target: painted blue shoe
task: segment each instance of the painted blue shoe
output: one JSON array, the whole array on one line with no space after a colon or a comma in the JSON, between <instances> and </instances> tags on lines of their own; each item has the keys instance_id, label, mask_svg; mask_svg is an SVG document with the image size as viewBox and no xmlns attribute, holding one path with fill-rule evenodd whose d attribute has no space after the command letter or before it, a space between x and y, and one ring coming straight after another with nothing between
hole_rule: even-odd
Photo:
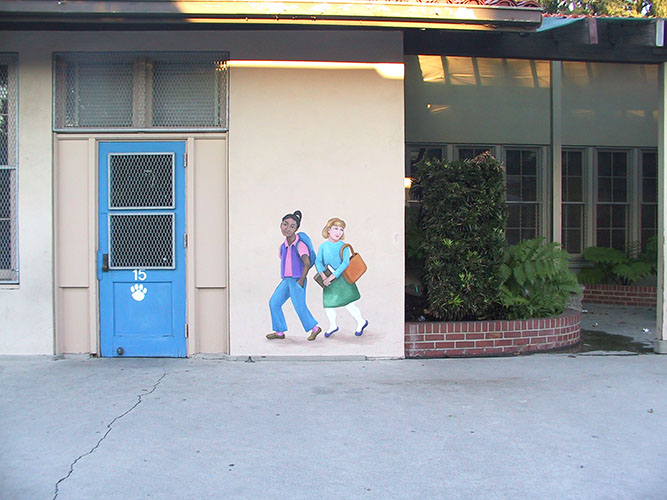
<instances>
[{"instance_id":1,"label":"painted blue shoe","mask_svg":"<svg viewBox=\"0 0 667 500\"><path fill-rule=\"evenodd\" d=\"M369 323L367 319L365 323L363 326L360 331L357 331L355 332L355 336L360 336L362 335L364 330L368 325Z\"/></svg>"},{"instance_id":2,"label":"painted blue shoe","mask_svg":"<svg viewBox=\"0 0 667 500\"><path fill-rule=\"evenodd\" d=\"M339 330L339 329L337 326L333 331L329 332L325 332L324 336L327 338L329 337L333 334Z\"/></svg>"}]
</instances>

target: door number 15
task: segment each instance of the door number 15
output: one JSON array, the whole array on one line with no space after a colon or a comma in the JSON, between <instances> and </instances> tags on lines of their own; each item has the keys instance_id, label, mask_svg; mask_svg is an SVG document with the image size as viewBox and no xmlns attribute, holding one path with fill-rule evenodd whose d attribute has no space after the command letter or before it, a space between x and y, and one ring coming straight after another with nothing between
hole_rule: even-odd
<instances>
[{"instance_id":1,"label":"door number 15","mask_svg":"<svg viewBox=\"0 0 667 500\"><path fill-rule=\"evenodd\" d=\"M144 270L136 269L134 271L133 269L134 277L135 281L143 281L147 278L147 274Z\"/></svg>"}]
</instances>

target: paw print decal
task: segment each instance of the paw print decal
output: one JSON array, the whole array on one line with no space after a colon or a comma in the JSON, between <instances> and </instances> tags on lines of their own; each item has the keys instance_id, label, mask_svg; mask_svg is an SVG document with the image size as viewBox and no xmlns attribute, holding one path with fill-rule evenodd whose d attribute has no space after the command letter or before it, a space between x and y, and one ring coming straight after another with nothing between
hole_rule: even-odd
<instances>
[{"instance_id":1,"label":"paw print decal","mask_svg":"<svg viewBox=\"0 0 667 500\"><path fill-rule=\"evenodd\" d=\"M131 295L134 300L139 302L144 300L145 296L148 291L142 284L135 284L130 287Z\"/></svg>"}]
</instances>

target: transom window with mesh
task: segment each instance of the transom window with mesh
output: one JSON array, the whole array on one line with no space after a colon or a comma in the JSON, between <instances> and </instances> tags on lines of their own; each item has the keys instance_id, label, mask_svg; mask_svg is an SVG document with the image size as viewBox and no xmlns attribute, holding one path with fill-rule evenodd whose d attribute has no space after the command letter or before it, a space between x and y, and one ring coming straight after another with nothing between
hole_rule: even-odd
<instances>
[{"instance_id":1,"label":"transom window with mesh","mask_svg":"<svg viewBox=\"0 0 667 500\"><path fill-rule=\"evenodd\" d=\"M17 151L17 81L16 56L0 54L0 283L18 283L18 250L17 211L18 207L17 196L17 174L18 170Z\"/></svg>"},{"instance_id":2,"label":"transom window with mesh","mask_svg":"<svg viewBox=\"0 0 667 500\"><path fill-rule=\"evenodd\" d=\"M186 53L174 52L156 53L62 53L54 55L54 131L123 129L130 130L202 130L227 130L227 55L223 53L199 52Z\"/></svg>"}]
</instances>

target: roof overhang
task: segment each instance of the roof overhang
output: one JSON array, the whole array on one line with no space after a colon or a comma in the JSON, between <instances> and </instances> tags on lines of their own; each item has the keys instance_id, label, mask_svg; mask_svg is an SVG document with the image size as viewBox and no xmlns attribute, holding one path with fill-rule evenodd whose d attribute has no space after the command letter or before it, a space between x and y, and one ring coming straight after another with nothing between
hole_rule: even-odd
<instances>
[{"instance_id":1,"label":"roof overhang","mask_svg":"<svg viewBox=\"0 0 667 500\"><path fill-rule=\"evenodd\" d=\"M183 0L179 1L153 0L134 1L130 0L105 1L67 0L2 0L0 4L0 29L185 29L206 29L227 24L235 28L244 26L274 28L278 27L319 28L333 27L419 29L444 29L534 31L542 24L542 13L540 9L520 7L506 7L462 4L377 1L339 1L327 2L283 0L258 1L236 0L211 1L203 0Z\"/></svg>"},{"instance_id":2,"label":"roof overhang","mask_svg":"<svg viewBox=\"0 0 667 500\"><path fill-rule=\"evenodd\" d=\"M516 58L549 60L629 63L661 63L667 61L667 50L665 46L665 20L653 18L597 18L593 17L573 18L544 17L542 26L534 32L513 33L509 32L456 33L432 30L424 31L406 30L404 49L406 54L465 56L497 58Z\"/></svg>"}]
</instances>

